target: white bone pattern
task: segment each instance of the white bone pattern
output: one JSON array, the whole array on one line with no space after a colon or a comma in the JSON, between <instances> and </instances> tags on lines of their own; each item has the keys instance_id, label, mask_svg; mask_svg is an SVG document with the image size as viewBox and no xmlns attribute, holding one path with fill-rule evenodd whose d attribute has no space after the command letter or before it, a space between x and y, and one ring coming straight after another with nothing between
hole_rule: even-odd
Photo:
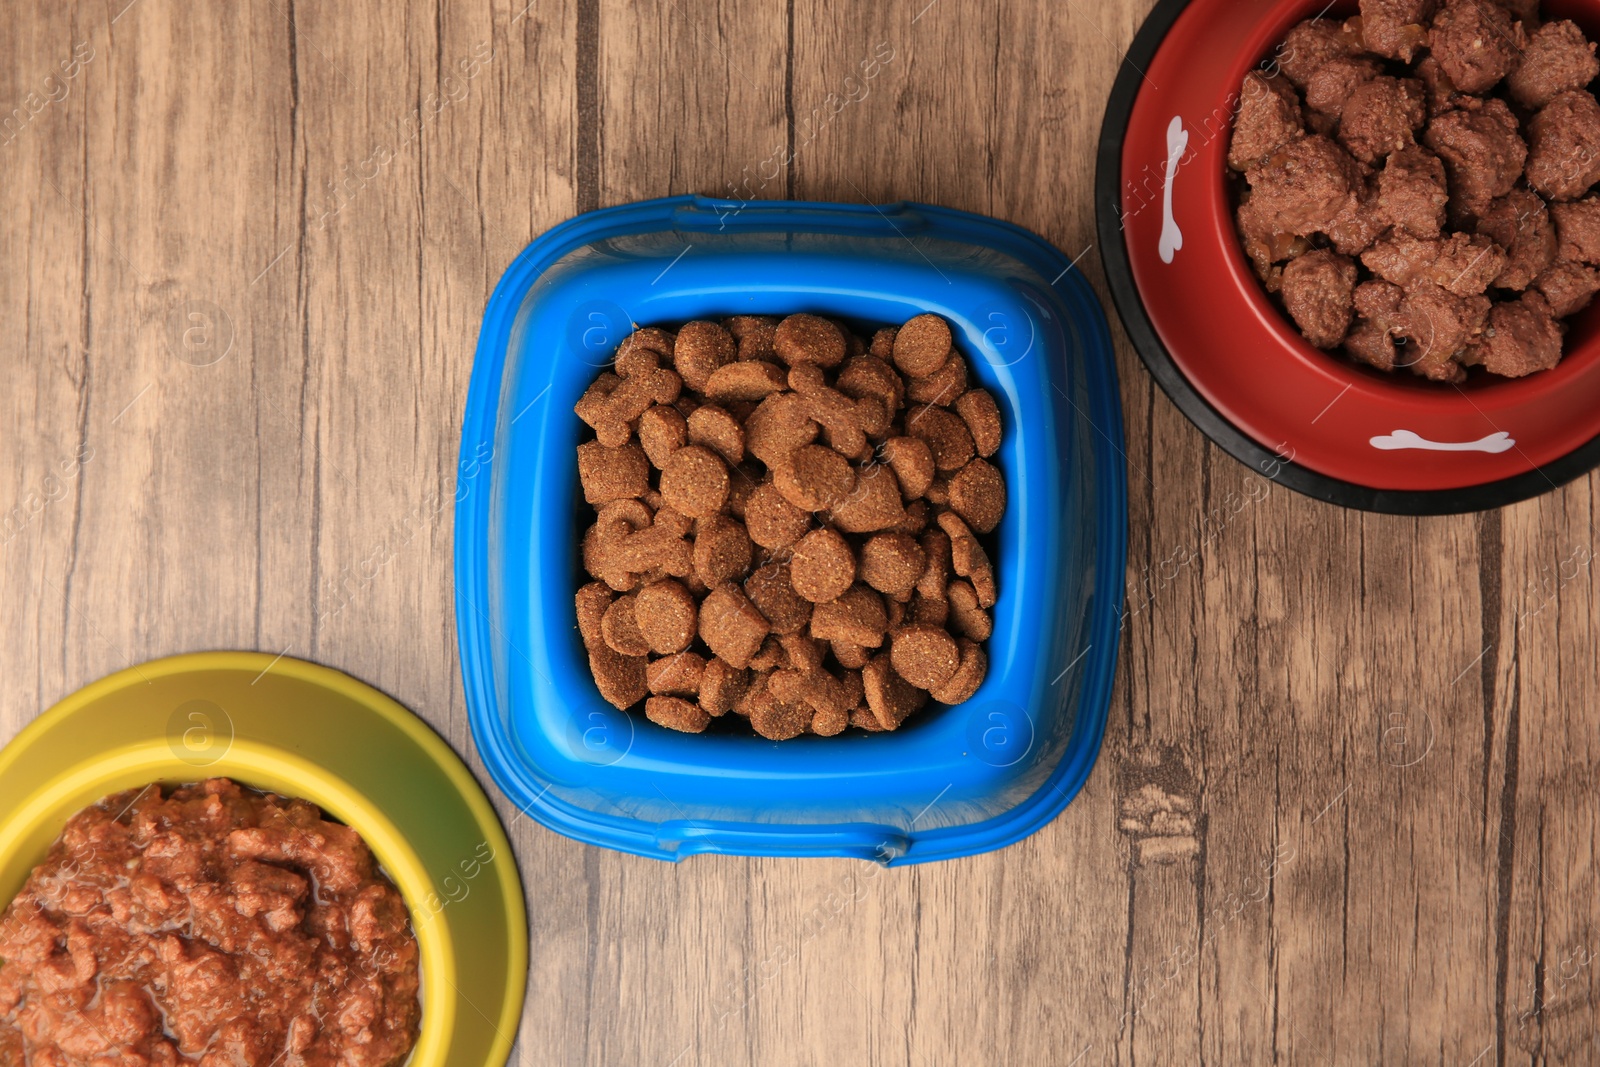
<instances>
[{"instance_id":1,"label":"white bone pattern","mask_svg":"<svg viewBox=\"0 0 1600 1067\"><path fill-rule=\"evenodd\" d=\"M1167 264L1173 263L1177 251L1183 248L1183 235L1175 219L1173 208L1173 186L1180 162L1188 147L1189 137L1188 131L1184 130L1181 117L1175 116L1169 125L1167 133L1167 156L1163 200L1163 227L1160 238L1159 251L1162 261Z\"/></svg>"},{"instance_id":2,"label":"white bone pattern","mask_svg":"<svg viewBox=\"0 0 1600 1067\"><path fill-rule=\"evenodd\" d=\"M1373 436L1369 442L1374 448L1387 451L1406 450L1418 450L1452 452L1481 452L1495 454L1507 452L1516 446L1516 441L1503 431L1473 442L1439 442L1426 439L1412 431L1400 429L1387 436Z\"/></svg>"}]
</instances>

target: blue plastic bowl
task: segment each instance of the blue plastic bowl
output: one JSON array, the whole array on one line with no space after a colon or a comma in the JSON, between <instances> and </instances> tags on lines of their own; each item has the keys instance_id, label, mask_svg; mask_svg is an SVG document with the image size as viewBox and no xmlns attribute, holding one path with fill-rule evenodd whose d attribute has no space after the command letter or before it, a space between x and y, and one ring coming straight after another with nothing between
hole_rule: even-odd
<instances>
[{"instance_id":1,"label":"blue plastic bowl","mask_svg":"<svg viewBox=\"0 0 1600 1067\"><path fill-rule=\"evenodd\" d=\"M519 808L557 832L597 845L668 860L695 853L855 856L896 864L948 858L1000 848L1041 828L1064 808L1085 781L1101 746L1117 648L1126 550L1126 489L1116 377L1104 315L1089 286L1058 250L1021 228L980 216L929 206L717 201L683 196L591 212L546 232L511 264L488 302L464 422L456 524L457 616L471 729L491 775ZM993 546L999 586L987 681L970 701L954 708L928 707L895 733L770 742L752 734L672 732L604 703L590 676L573 609L584 518L574 452L585 429L572 407L634 324L671 324L743 313L782 315L802 310L869 324L896 324L925 311L947 318L978 379L1000 403L1008 435L998 457L1011 497Z\"/></svg>"}]
</instances>

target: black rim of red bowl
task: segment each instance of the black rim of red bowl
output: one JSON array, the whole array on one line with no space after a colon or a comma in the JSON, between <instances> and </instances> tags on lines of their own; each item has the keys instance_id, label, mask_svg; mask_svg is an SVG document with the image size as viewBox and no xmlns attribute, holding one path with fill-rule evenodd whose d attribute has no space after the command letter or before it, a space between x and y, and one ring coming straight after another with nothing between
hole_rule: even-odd
<instances>
[{"instance_id":1,"label":"black rim of red bowl","mask_svg":"<svg viewBox=\"0 0 1600 1067\"><path fill-rule=\"evenodd\" d=\"M1402 491L1378 489L1330 477L1285 459L1242 432L1206 401L1173 361L1146 312L1132 272L1120 222L1121 172L1125 131L1143 81L1142 74L1190 0L1161 0L1146 20L1128 51L1107 104L1098 150L1095 189L1098 234L1111 293L1121 321L1147 370L1175 405L1214 444L1274 482L1316 499L1353 509L1401 515L1446 515L1488 510L1531 499L1555 490L1600 466L1600 435L1551 463L1502 480L1469 487L1422 491Z\"/></svg>"}]
</instances>

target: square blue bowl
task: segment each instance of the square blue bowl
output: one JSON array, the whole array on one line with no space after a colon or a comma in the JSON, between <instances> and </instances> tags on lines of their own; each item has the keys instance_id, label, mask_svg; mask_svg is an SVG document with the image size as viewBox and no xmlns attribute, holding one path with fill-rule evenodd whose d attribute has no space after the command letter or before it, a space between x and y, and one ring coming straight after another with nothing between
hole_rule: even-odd
<instances>
[{"instance_id":1,"label":"square blue bowl","mask_svg":"<svg viewBox=\"0 0 1600 1067\"><path fill-rule=\"evenodd\" d=\"M456 498L456 602L463 675L473 735L492 777L518 807L551 829L581 841L665 860L698 853L866 857L890 865L948 858L1001 848L1043 827L1082 787L1101 746L1118 642L1126 550L1126 489L1117 383L1104 313L1089 286L1059 251L1029 232L994 219L930 206L719 201L679 196L580 215L541 236L508 267L487 307L469 389ZM947 318L977 380L1000 404L1007 435L997 458L1009 488L1008 511L991 544L999 586L988 678L972 700L954 707L930 706L896 732L771 742L753 734L681 735L605 703L594 686L574 617L585 518L574 453L586 429L572 407L634 325L801 311L882 326L929 311Z\"/></svg>"}]
</instances>

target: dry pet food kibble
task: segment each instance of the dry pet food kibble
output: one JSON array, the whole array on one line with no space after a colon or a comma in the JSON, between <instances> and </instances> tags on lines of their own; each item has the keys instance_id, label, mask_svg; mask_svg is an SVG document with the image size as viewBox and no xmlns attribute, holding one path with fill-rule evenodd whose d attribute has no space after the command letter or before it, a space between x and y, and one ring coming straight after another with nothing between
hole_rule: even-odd
<instances>
[{"instance_id":1,"label":"dry pet food kibble","mask_svg":"<svg viewBox=\"0 0 1600 1067\"><path fill-rule=\"evenodd\" d=\"M1005 429L995 396L977 386L945 320L929 313L863 338L832 318L798 313L782 319L748 315L637 331L619 346L614 367L600 374L574 408L595 435L578 446L579 486L594 518L582 540L582 562L589 579L575 594L576 621L600 695L619 708L636 708L657 725L687 733L705 732L714 720L739 721L770 740L895 730L928 703L957 704L972 698L984 680L999 591L986 542L1005 517L1007 489L999 458ZM1600 213L1575 203L1562 238L1574 249L1600 248Z\"/></svg>"},{"instance_id":2,"label":"dry pet food kibble","mask_svg":"<svg viewBox=\"0 0 1600 1067\"><path fill-rule=\"evenodd\" d=\"M1441 383L1460 384L1472 373L1521 377L1554 367L1562 360L1567 318L1587 307L1600 286L1600 243L1591 243L1600 204L1591 189L1600 181L1600 105L1588 89L1600 71L1595 46L1571 20L1543 21L1536 0L1361 0L1359 16L1344 20L1316 17L1293 28L1269 62L1244 77L1227 160L1240 194L1236 221L1246 256L1308 343L1384 372L1406 371ZM984 456L980 412L959 408ZM976 530L981 519L956 507Z\"/></svg>"}]
</instances>

